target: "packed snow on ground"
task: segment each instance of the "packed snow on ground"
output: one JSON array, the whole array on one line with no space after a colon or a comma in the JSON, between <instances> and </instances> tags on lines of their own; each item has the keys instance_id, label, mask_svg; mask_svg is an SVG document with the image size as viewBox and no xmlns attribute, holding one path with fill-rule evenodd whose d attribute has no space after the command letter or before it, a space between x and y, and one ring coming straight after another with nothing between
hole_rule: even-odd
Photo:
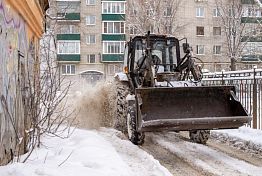
<instances>
[{"instance_id":1,"label":"packed snow on ground","mask_svg":"<svg viewBox=\"0 0 262 176\"><path fill-rule=\"evenodd\" d=\"M26 163L21 163L17 162L4 166L0 166L0 176L88 176L165 176L171 176L172 174L150 155L145 152L127 140L122 133L112 129L104 129L97 130L83 130L77 129L69 138L63 139L55 137L45 137L43 140L43 145L34 151Z\"/></svg>"},{"instance_id":2,"label":"packed snow on ground","mask_svg":"<svg viewBox=\"0 0 262 176\"><path fill-rule=\"evenodd\" d=\"M228 142L233 143L235 147L238 147L244 149L250 149L256 151L262 152L262 130L252 129L248 127L244 127L244 126L237 129L217 130L215 130L211 132L211 136L223 142Z\"/></svg>"},{"instance_id":3,"label":"packed snow on ground","mask_svg":"<svg viewBox=\"0 0 262 176\"><path fill-rule=\"evenodd\" d=\"M168 140L161 135L153 135L153 140L156 144L161 146L167 149L189 163L190 163L197 168L200 168L210 173L217 175L226 175L235 176L244 175L261 176L262 168L253 165L241 160L232 157L220 151L215 150L205 145L199 144L194 143L179 139L179 137L174 137L173 140L174 141Z\"/></svg>"}]
</instances>

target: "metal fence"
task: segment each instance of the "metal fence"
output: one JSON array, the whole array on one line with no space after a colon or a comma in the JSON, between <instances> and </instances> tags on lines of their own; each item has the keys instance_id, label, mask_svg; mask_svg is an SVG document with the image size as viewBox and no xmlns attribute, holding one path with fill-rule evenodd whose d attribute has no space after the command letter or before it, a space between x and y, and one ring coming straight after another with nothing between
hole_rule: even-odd
<instances>
[{"instance_id":1,"label":"metal fence","mask_svg":"<svg viewBox=\"0 0 262 176\"><path fill-rule=\"evenodd\" d=\"M253 128L262 130L262 69L252 69L252 70L230 71L224 72L204 73L203 78L203 84L206 85L234 85L236 88L236 92L239 99L242 104L248 112L253 118L252 122L247 125Z\"/></svg>"}]
</instances>

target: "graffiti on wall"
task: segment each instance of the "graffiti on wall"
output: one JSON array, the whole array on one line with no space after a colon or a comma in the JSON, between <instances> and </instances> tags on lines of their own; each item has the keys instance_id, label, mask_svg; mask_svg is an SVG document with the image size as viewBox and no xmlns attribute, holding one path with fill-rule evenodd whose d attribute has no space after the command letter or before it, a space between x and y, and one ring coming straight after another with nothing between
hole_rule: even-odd
<instances>
[{"instance_id":1,"label":"graffiti on wall","mask_svg":"<svg viewBox=\"0 0 262 176\"><path fill-rule=\"evenodd\" d=\"M18 15L7 5L1 0L0 1L0 165L6 162L12 158L16 149L18 142L23 138L25 129L24 128L24 116L22 102L21 86L19 81L20 77L20 68L24 61L26 57L28 49L28 41L26 28L25 23L22 18ZM23 53L23 57L19 57L22 55L18 53Z\"/></svg>"}]
</instances>

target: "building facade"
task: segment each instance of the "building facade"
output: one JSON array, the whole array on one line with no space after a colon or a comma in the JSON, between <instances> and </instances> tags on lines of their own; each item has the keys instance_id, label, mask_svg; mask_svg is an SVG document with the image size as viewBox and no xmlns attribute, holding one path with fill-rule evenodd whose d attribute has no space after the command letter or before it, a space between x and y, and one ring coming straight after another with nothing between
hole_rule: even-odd
<instances>
[{"instance_id":1,"label":"building facade","mask_svg":"<svg viewBox=\"0 0 262 176\"><path fill-rule=\"evenodd\" d=\"M58 28L57 41L57 58L62 74L68 79L76 83L94 83L102 79L111 79L115 73L122 70L124 48L125 42L134 35L143 35L149 30L153 33L169 34L175 36L180 39L186 37L188 42L192 46L194 55L201 59L204 69L212 71L230 70L230 56L227 55L228 49L226 42L227 37L221 23L219 3L214 0L197 0L189 1L183 0L163 1L156 3L152 0L144 1L136 0L54 0L59 10L57 24ZM255 60L250 58L251 54L247 54L236 58L237 69L248 69L258 64L259 66L260 59ZM256 19L261 18L261 9L252 0L239 0L243 7L242 23L247 22L251 16L245 16L246 12L252 3L252 9L256 9L257 14ZM257 53L261 53L259 36L253 36L247 44L244 50L245 52L250 50L250 46L255 46L251 41L256 41L256 56L258 58ZM153 5L162 3L157 14L153 8ZM167 4L171 2L177 2L173 7ZM230 2L231 0L223 0L223 2ZM169 23L161 23L166 21ZM245 38L243 36L243 44ZM158 27L162 25L162 28Z\"/></svg>"},{"instance_id":2,"label":"building facade","mask_svg":"<svg viewBox=\"0 0 262 176\"><path fill-rule=\"evenodd\" d=\"M242 61L242 62L251 63L259 65L262 60L262 1L260 0L260 4L257 4L257 1L253 0L242 0L243 7L244 11L243 16L241 20L243 24L247 25L247 33L251 33L251 36L245 36L242 38L242 42L246 44L243 50Z\"/></svg>"},{"instance_id":3,"label":"building facade","mask_svg":"<svg viewBox=\"0 0 262 176\"><path fill-rule=\"evenodd\" d=\"M47 0L19 0L21 1L13 0L0 0L0 49L1 53L0 66L0 165L5 164L14 158L18 154L25 152L28 141L28 134L25 132L30 130L30 120L25 112L29 106L26 105L27 93L27 83L29 78L27 74L39 74L39 59L38 55L39 49L39 41L44 31L44 26L45 22L44 15L49 5Z\"/></svg>"},{"instance_id":4,"label":"building facade","mask_svg":"<svg viewBox=\"0 0 262 176\"><path fill-rule=\"evenodd\" d=\"M58 7L58 15L56 28L57 32L57 59L60 70L62 76L66 76L66 80L70 80L78 86L83 84L82 82L92 84L102 79L109 79L113 77L115 73L121 71L123 60L123 54L126 37L125 36L125 1L123 0L106 1L90 0L62 0L64 1L57 0L55 5Z\"/></svg>"}]
</instances>

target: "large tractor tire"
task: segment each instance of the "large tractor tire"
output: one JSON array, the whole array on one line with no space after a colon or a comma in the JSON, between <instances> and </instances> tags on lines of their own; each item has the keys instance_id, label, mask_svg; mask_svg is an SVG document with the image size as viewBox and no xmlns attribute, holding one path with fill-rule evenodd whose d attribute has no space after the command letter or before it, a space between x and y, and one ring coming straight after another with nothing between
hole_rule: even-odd
<instances>
[{"instance_id":1,"label":"large tractor tire","mask_svg":"<svg viewBox=\"0 0 262 176\"><path fill-rule=\"evenodd\" d=\"M128 105L126 100L126 96L128 95L130 91L129 86L127 82L116 81L116 114L116 118L114 122L114 128L125 133L127 132L127 122L126 122L128 110Z\"/></svg>"},{"instance_id":2,"label":"large tractor tire","mask_svg":"<svg viewBox=\"0 0 262 176\"><path fill-rule=\"evenodd\" d=\"M144 133L141 133L136 130L136 125L137 127L136 120L136 107L135 102L134 104L129 106L128 108L127 121L127 127L128 137L131 142L136 145L142 145L144 143L144 139L145 137Z\"/></svg>"},{"instance_id":3,"label":"large tractor tire","mask_svg":"<svg viewBox=\"0 0 262 176\"><path fill-rule=\"evenodd\" d=\"M210 136L210 130L196 130L192 131L189 131L189 135L191 140L194 142L202 144L206 144L206 143Z\"/></svg>"}]
</instances>

